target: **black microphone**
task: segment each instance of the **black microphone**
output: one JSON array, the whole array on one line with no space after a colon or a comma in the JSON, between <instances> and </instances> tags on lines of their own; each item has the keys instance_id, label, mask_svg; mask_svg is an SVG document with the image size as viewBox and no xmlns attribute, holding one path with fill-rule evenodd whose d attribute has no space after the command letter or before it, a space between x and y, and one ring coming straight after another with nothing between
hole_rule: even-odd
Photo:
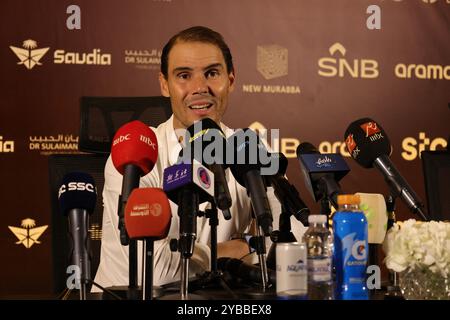
<instances>
[{"instance_id":1,"label":"black microphone","mask_svg":"<svg viewBox=\"0 0 450 320\"><path fill-rule=\"evenodd\" d=\"M227 169L226 160L227 141L223 132L219 126L210 118L205 118L197 121L187 129L189 141L180 152L180 156L184 162L195 159L207 167L213 172L215 181L214 186L214 198L216 206L221 210L226 221L232 218L229 209L232 205L232 201L225 175L225 169Z\"/></svg>"},{"instance_id":2,"label":"black microphone","mask_svg":"<svg viewBox=\"0 0 450 320\"><path fill-rule=\"evenodd\" d=\"M262 167L268 165L273 160L262 143L260 143L258 135L247 127L246 129L238 130L231 136L228 139L227 163L231 163L229 157L233 157L230 168L234 176L238 183L246 188L251 200L252 205L257 221L265 236L269 236L273 229L273 218L266 191L266 187L261 175Z\"/></svg>"},{"instance_id":3,"label":"black microphone","mask_svg":"<svg viewBox=\"0 0 450 320\"><path fill-rule=\"evenodd\" d=\"M423 220L428 221L423 211L424 206L420 199L403 177L392 162L389 157L391 153L392 149L390 141L382 127L375 121L369 118L362 118L351 123L345 132L344 136L347 149L353 159L364 168L369 168L376 167L383 175L388 185L393 196L396 197L400 196L405 203L412 212L419 215Z\"/></svg>"},{"instance_id":4,"label":"black microphone","mask_svg":"<svg viewBox=\"0 0 450 320\"><path fill-rule=\"evenodd\" d=\"M89 216L94 210L96 202L96 189L94 179L88 174L80 172L73 172L65 175L60 186L58 195L61 212L69 218L69 231L72 247L72 264L78 266L80 273L80 296L83 301L86 297L86 285L91 279L91 262L89 250L89 240L88 236Z\"/></svg>"},{"instance_id":5,"label":"black microphone","mask_svg":"<svg viewBox=\"0 0 450 320\"><path fill-rule=\"evenodd\" d=\"M286 209L294 215L294 217L304 225L308 225L308 218L310 211L301 198L300 198L298 190L291 184L289 182L285 176L288 164L288 160L283 153L272 153L271 156L273 157L277 157L279 162L279 169L277 173L273 175L268 175L264 176L267 184L267 186L272 186L274 189L275 195L282 205L286 206Z\"/></svg>"},{"instance_id":6,"label":"black microphone","mask_svg":"<svg viewBox=\"0 0 450 320\"><path fill-rule=\"evenodd\" d=\"M199 204L212 201L214 196L214 175L204 166L195 160L190 163L183 163L174 165L165 169L163 175L163 191L167 194L168 198L178 205L178 214L180 219L179 226L179 232L180 240L178 245L178 249L184 258L190 258L193 253L196 236L197 226L197 218L199 211Z\"/></svg>"},{"instance_id":7,"label":"black microphone","mask_svg":"<svg viewBox=\"0 0 450 320\"><path fill-rule=\"evenodd\" d=\"M316 202L323 199L327 199L330 201L334 208L338 209L337 196L342 193L339 182L350 170L345 161L340 154L321 154L310 142L304 142L299 145L296 151L305 180L305 183L307 188Z\"/></svg>"},{"instance_id":8,"label":"black microphone","mask_svg":"<svg viewBox=\"0 0 450 320\"><path fill-rule=\"evenodd\" d=\"M260 267L246 263L243 261L238 259L226 257L222 257L218 259L218 269L228 273L234 278L238 278L255 283L262 283L261 272ZM276 273L274 270L268 269L269 280L272 284L276 284Z\"/></svg>"}]
</instances>

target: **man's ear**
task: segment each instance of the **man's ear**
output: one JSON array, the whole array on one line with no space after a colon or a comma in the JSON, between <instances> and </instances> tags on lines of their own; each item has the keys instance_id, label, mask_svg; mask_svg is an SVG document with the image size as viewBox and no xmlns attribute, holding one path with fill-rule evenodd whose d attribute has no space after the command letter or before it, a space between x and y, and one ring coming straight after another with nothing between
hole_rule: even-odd
<instances>
[{"instance_id":1,"label":"man's ear","mask_svg":"<svg viewBox=\"0 0 450 320\"><path fill-rule=\"evenodd\" d=\"M229 90L231 93L234 89L235 79L235 75L234 71L233 71L228 74L229 81L230 83Z\"/></svg>"},{"instance_id":2,"label":"man's ear","mask_svg":"<svg viewBox=\"0 0 450 320\"><path fill-rule=\"evenodd\" d=\"M160 90L162 95L166 97L170 97L170 95L168 87L168 82L164 75L160 72L159 71L159 76Z\"/></svg>"}]
</instances>

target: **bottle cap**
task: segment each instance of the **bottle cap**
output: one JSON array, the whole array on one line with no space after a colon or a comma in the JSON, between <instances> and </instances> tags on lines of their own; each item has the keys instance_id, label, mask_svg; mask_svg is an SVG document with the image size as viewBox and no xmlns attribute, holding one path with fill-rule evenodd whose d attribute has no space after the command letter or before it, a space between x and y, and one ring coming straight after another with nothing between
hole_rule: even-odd
<instances>
[{"instance_id":1,"label":"bottle cap","mask_svg":"<svg viewBox=\"0 0 450 320\"><path fill-rule=\"evenodd\" d=\"M359 195L347 194L345 195L338 195L337 199L338 205L350 204L351 205L359 205L360 203L360 197Z\"/></svg>"},{"instance_id":2,"label":"bottle cap","mask_svg":"<svg viewBox=\"0 0 450 320\"><path fill-rule=\"evenodd\" d=\"M308 217L308 221L310 224L313 223L326 223L327 218L326 215L309 215Z\"/></svg>"}]
</instances>

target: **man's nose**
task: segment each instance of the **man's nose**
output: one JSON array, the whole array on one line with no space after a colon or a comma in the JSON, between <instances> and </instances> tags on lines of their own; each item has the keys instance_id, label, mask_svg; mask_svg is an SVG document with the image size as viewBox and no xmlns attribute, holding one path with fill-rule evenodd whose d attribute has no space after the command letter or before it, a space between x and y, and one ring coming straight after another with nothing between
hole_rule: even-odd
<instances>
[{"instance_id":1,"label":"man's nose","mask_svg":"<svg viewBox=\"0 0 450 320\"><path fill-rule=\"evenodd\" d=\"M202 74L203 75L198 75L193 78L192 88L193 92L198 94L207 93L208 91L208 85L206 77Z\"/></svg>"}]
</instances>

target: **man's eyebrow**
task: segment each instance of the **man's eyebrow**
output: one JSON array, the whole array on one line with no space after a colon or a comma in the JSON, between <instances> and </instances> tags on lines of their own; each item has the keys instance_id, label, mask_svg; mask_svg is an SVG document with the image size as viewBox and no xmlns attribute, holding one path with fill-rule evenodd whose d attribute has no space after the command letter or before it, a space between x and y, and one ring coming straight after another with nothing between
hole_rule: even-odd
<instances>
[{"instance_id":1,"label":"man's eyebrow","mask_svg":"<svg viewBox=\"0 0 450 320\"><path fill-rule=\"evenodd\" d=\"M181 66L182 67L178 67L174 69L173 69L172 73L175 74L179 72L188 71L193 71L193 68L189 67L185 67ZM214 63L209 65L202 69L205 70L206 70L214 68L223 68L223 67L222 63Z\"/></svg>"}]
</instances>

